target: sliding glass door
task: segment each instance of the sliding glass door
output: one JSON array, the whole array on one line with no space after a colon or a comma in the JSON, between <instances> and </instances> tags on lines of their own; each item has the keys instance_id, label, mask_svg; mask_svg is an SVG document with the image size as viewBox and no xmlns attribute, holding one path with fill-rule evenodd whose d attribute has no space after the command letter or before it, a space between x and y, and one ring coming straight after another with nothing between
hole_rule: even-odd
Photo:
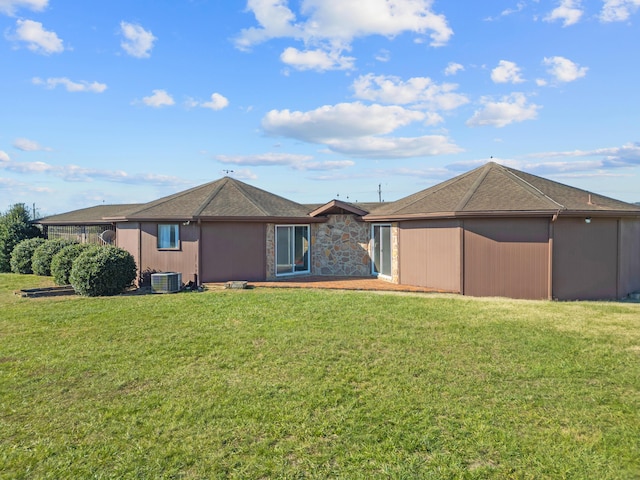
<instances>
[{"instance_id":1,"label":"sliding glass door","mask_svg":"<svg viewBox=\"0 0 640 480\"><path fill-rule=\"evenodd\" d=\"M276 275L283 275L301 273L308 273L310 270L309 257L309 226L305 225L301 226L297 225L276 225Z\"/></svg>"},{"instance_id":2,"label":"sliding glass door","mask_svg":"<svg viewBox=\"0 0 640 480\"><path fill-rule=\"evenodd\" d=\"M372 266L374 274L391 277L391 257L392 253L391 242L391 225L387 224L375 224L372 226L373 250L373 262Z\"/></svg>"}]
</instances>

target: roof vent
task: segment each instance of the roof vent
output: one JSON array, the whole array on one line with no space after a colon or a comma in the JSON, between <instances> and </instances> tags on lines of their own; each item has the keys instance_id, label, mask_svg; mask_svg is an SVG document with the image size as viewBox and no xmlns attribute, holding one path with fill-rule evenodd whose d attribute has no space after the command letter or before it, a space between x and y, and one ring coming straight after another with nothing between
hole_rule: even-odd
<instances>
[{"instance_id":1,"label":"roof vent","mask_svg":"<svg viewBox=\"0 0 640 480\"><path fill-rule=\"evenodd\" d=\"M174 293L180 291L182 283L182 273L166 272L164 273L155 273L151 274L151 288L153 293Z\"/></svg>"}]
</instances>

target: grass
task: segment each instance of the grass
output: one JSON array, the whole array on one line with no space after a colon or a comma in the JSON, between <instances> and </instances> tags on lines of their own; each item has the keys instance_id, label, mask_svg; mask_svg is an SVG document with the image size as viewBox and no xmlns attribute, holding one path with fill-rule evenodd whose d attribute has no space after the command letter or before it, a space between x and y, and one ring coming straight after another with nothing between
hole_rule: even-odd
<instances>
[{"instance_id":1,"label":"grass","mask_svg":"<svg viewBox=\"0 0 640 480\"><path fill-rule=\"evenodd\" d=\"M584 302L564 303L473 299L450 296L405 296L372 293L274 289L100 298L23 299L12 294L15 289L49 284L46 278L0 274L0 478L349 478L422 478L503 479L574 478L619 479L640 477L640 304Z\"/></svg>"}]
</instances>

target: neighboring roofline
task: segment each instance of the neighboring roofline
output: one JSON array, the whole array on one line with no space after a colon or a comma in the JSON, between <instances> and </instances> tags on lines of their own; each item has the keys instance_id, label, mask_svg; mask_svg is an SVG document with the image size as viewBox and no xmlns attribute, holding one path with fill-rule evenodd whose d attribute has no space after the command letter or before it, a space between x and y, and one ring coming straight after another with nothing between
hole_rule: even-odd
<instances>
[{"instance_id":1,"label":"neighboring roofline","mask_svg":"<svg viewBox=\"0 0 640 480\"><path fill-rule=\"evenodd\" d=\"M334 199L329 202L316 209L309 213L310 217L315 217L324 214L330 210L334 208L340 208L349 212L355 215L363 216L369 213L365 210L361 209L357 207L352 204L335 199Z\"/></svg>"},{"instance_id":2,"label":"neighboring roofline","mask_svg":"<svg viewBox=\"0 0 640 480\"><path fill-rule=\"evenodd\" d=\"M35 224L51 226L56 225L62 226L73 225L109 225L114 223L113 221L103 218L99 220L83 221L84 220L69 221L48 221L45 219L34 220L30 222Z\"/></svg>"},{"instance_id":3,"label":"neighboring roofline","mask_svg":"<svg viewBox=\"0 0 640 480\"><path fill-rule=\"evenodd\" d=\"M385 215L367 215L362 218L367 222L382 222L427 219L453 219L476 218L486 218L497 217L501 218L510 217L524 217L528 218L533 217L550 217L559 216L567 218L578 217L599 217L616 218L621 217L640 218L640 211L623 211L619 210L615 211L603 210L544 210L540 211L486 211L464 212L442 212L423 214Z\"/></svg>"}]
</instances>

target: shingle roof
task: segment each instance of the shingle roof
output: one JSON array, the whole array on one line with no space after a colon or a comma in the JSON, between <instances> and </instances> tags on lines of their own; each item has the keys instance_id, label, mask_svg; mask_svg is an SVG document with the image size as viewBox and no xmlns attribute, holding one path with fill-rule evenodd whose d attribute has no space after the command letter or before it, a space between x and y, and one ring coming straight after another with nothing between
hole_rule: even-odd
<instances>
[{"instance_id":1,"label":"shingle roof","mask_svg":"<svg viewBox=\"0 0 640 480\"><path fill-rule=\"evenodd\" d=\"M150 220L173 219L193 220L197 219L248 218L308 218L308 208L297 203L231 178L225 177L218 180L147 203L124 215L124 219L133 220L146 219Z\"/></svg>"},{"instance_id":2,"label":"shingle roof","mask_svg":"<svg viewBox=\"0 0 640 480\"><path fill-rule=\"evenodd\" d=\"M640 214L640 210L637 206L592 193L497 164L492 161L483 166L422 191L375 209L367 218L415 216L434 216L441 215L452 216L470 214L515 213L600 212L624 212Z\"/></svg>"},{"instance_id":3,"label":"shingle roof","mask_svg":"<svg viewBox=\"0 0 640 480\"><path fill-rule=\"evenodd\" d=\"M121 216L138 207L142 204L119 204L117 205L100 205L76 210L60 214L48 216L34 221L36 223L46 225L59 225L82 224L106 224L111 222L103 219L106 217Z\"/></svg>"}]
</instances>

